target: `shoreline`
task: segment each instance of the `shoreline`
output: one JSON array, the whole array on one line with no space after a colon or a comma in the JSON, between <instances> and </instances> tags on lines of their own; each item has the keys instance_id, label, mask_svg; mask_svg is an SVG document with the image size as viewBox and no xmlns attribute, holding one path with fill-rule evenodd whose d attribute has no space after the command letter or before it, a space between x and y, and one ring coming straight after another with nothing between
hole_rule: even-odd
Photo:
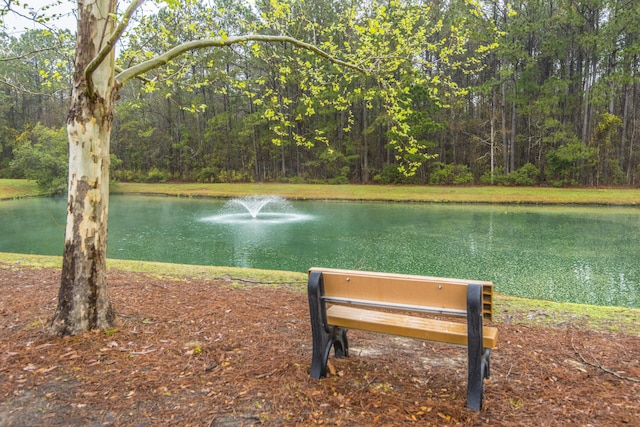
<instances>
[{"instance_id":1,"label":"shoreline","mask_svg":"<svg viewBox=\"0 0 640 427\"><path fill-rule=\"evenodd\" d=\"M640 308L632 308L617 306L602 306L526 298L495 293L495 322L559 328L574 328L607 332L620 332L640 336ZM234 267L176 264L146 261L122 260L108 258L107 263L108 272L122 272L148 275L151 278L188 283L189 279L198 280L220 280L232 287L254 287L279 288L293 290L302 294L306 292L306 274L281 270L268 270ZM11 268L45 269L61 271L62 256L35 255L0 252L0 270Z\"/></svg>"}]
</instances>

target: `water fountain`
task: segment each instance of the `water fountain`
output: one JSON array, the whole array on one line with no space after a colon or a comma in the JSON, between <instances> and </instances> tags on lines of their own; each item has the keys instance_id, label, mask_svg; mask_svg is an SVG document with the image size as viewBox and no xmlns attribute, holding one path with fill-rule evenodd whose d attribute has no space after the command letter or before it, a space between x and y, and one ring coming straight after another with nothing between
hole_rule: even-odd
<instances>
[{"instance_id":1,"label":"water fountain","mask_svg":"<svg viewBox=\"0 0 640 427\"><path fill-rule=\"evenodd\" d=\"M263 223L278 224L309 220L312 216L295 212L287 199L277 196L264 195L258 196L257 195L232 199L224 205L223 209L219 214L203 218L203 221L221 224L265 224Z\"/></svg>"},{"instance_id":2,"label":"water fountain","mask_svg":"<svg viewBox=\"0 0 640 427\"><path fill-rule=\"evenodd\" d=\"M239 205L246 209L253 219L257 219L258 215L262 209L270 203L283 205L287 200L277 196L247 196L249 197L237 198L233 199L228 203L234 205Z\"/></svg>"}]
</instances>

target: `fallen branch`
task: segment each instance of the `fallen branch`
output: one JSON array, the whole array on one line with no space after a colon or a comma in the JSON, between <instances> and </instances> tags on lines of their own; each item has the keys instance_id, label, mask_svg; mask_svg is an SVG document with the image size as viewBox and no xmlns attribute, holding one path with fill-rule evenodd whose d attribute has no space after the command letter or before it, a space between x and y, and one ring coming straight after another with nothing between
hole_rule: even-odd
<instances>
[{"instance_id":1,"label":"fallen branch","mask_svg":"<svg viewBox=\"0 0 640 427\"><path fill-rule=\"evenodd\" d=\"M597 368L620 379L633 382L640 383L640 379L629 377L624 376L602 366L594 356L595 363L587 361L585 357L576 349L573 339L573 331L571 337L571 344L574 351L577 356L581 359L584 364Z\"/></svg>"},{"instance_id":2,"label":"fallen branch","mask_svg":"<svg viewBox=\"0 0 640 427\"><path fill-rule=\"evenodd\" d=\"M280 368L277 368L269 372L258 375L255 376L256 379L262 379L268 377L269 377L277 372Z\"/></svg>"}]
</instances>

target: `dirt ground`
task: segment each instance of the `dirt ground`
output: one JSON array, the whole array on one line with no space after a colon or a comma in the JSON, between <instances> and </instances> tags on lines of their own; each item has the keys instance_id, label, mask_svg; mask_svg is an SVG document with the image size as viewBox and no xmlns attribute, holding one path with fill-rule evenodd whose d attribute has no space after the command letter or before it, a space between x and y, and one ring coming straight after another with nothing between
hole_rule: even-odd
<instances>
[{"instance_id":1,"label":"dirt ground","mask_svg":"<svg viewBox=\"0 0 640 427\"><path fill-rule=\"evenodd\" d=\"M499 344L492 354L491 378L485 381L485 400L481 413L466 409L466 349L350 330L351 358L331 360L332 374L320 382L309 378L311 337L306 296L299 287L239 286L223 280L189 280L159 279L145 274L109 271L111 297L119 317L118 329L62 338L47 336L45 326L55 307L60 270L36 269L0 263L0 426L218 426L289 425L396 426L400 425L583 426L640 425L640 336L590 331L565 323L551 329L509 323L498 315Z\"/></svg>"}]
</instances>

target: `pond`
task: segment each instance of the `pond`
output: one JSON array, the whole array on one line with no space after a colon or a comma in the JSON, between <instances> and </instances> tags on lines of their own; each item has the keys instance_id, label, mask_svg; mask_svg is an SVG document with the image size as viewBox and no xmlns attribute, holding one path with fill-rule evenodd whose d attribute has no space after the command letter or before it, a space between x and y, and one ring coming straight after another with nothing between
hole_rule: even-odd
<instances>
[{"instance_id":1,"label":"pond","mask_svg":"<svg viewBox=\"0 0 640 427\"><path fill-rule=\"evenodd\" d=\"M533 206L309 201L291 202L277 198L269 200L254 217L239 201L132 196L111 196L108 253L109 258L207 265L231 266L304 272L312 266L380 271L486 280L493 281L497 292L518 296L568 302L633 307L640 307L640 209L612 207L541 207ZM62 255L66 201L61 199L27 199L0 202L0 252ZM264 202L255 198L244 202L249 205Z\"/></svg>"}]
</instances>

